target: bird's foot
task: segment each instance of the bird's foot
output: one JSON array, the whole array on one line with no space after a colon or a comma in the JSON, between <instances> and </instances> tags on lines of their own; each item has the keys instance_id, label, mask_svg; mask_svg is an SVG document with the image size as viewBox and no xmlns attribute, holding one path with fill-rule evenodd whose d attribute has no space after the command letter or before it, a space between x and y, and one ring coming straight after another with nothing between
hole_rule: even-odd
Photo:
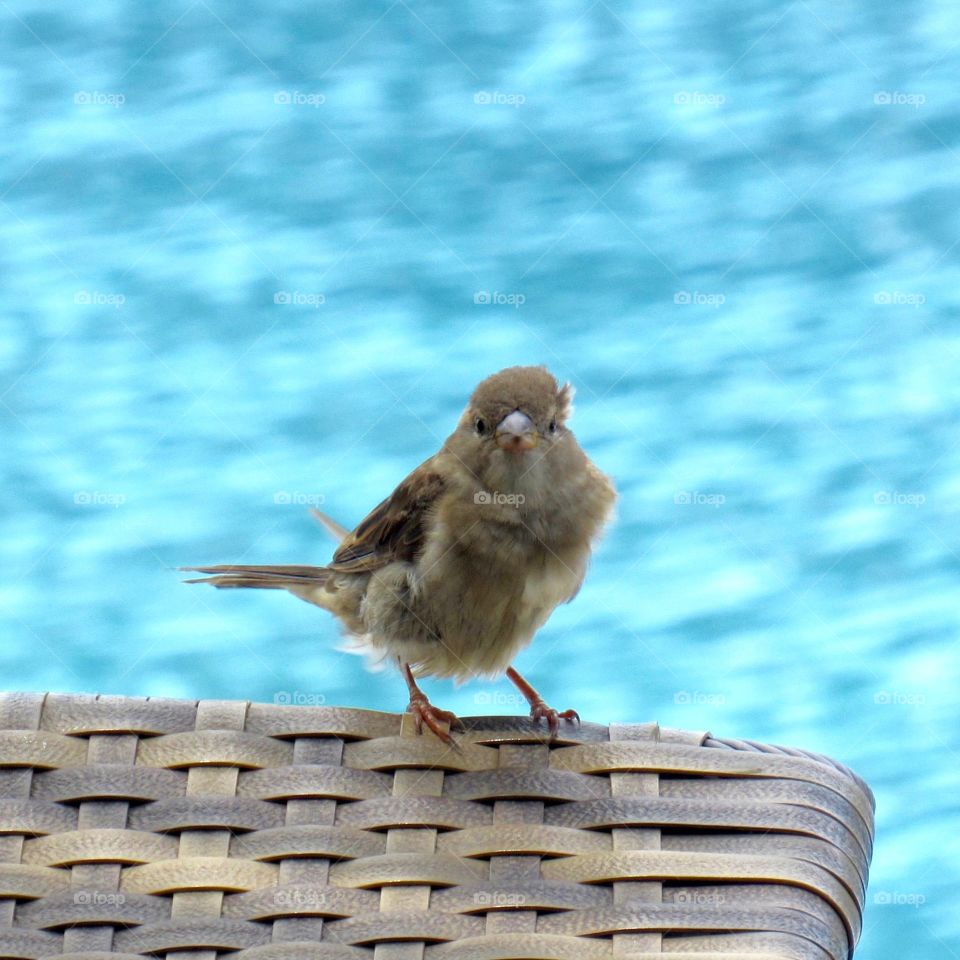
<instances>
[{"instance_id":1,"label":"bird's foot","mask_svg":"<svg viewBox=\"0 0 960 960\"><path fill-rule=\"evenodd\" d=\"M422 733L424 724L440 739L449 745L456 745L454 740L443 724L451 728L460 724L459 718L452 712L435 707L429 701L426 696L422 694L412 695L406 711L413 715L415 727L418 734Z\"/></svg>"},{"instance_id":2,"label":"bird's foot","mask_svg":"<svg viewBox=\"0 0 960 960\"><path fill-rule=\"evenodd\" d=\"M531 704L530 716L536 724L541 719L546 719L552 741L558 735L560 719L580 724L579 714L574 709L568 709L564 711L559 711L549 706L541 699L536 699Z\"/></svg>"}]
</instances>

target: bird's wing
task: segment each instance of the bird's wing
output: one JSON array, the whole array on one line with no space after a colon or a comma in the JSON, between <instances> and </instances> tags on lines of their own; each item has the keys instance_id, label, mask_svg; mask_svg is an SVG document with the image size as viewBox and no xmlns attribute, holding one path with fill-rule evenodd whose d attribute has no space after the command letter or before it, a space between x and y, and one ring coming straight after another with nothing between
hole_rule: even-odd
<instances>
[{"instance_id":1,"label":"bird's wing","mask_svg":"<svg viewBox=\"0 0 960 960\"><path fill-rule=\"evenodd\" d=\"M328 567L333 570L343 572L369 572L396 561L412 561L421 552L427 530L428 512L445 489L444 479L436 467L434 457L421 465L399 484L392 494L371 511L341 543Z\"/></svg>"}]
</instances>

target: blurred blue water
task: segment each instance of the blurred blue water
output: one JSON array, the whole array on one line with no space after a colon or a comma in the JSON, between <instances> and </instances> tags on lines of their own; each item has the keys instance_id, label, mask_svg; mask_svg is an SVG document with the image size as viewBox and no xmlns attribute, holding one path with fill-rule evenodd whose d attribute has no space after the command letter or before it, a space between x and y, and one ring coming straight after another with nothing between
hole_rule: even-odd
<instances>
[{"instance_id":1,"label":"blurred blue water","mask_svg":"<svg viewBox=\"0 0 960 960\"><path fill-rule=\"evenodd\" d=\"M305 513L312 501L352 525L448 434L474 382L503 365L544 362L578 387L575 431L622 491L618 518L577 601L559 610L518 664L552 700L597 721L646 720L823 750L854 766L878 792L878 843L861 957L943 956L958 950L957 633L960 353L957 188L960 106L955 90L960 9L941 3L878 9L865 3L628 4L360 3L240 5L162 1L137 10L101 0L66 8L16 0L1 5L0 356L4 458L0 527L3 684L12 688L271 700L285 695L386 710L404 706L400 681L333 650L338 633L324 614L281 594L226 594L180 585L176 565L213 561L324 562L332 547ZM463 713L517 712L506 684L426 685L441 704Z\"/></svg>"}]
</instances>

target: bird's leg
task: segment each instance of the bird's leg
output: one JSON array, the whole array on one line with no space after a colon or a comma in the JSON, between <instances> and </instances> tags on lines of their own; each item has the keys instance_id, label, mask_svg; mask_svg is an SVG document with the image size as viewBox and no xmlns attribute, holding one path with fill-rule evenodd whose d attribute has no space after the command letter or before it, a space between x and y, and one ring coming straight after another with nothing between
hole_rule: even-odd
<instances>
[{"instance_id":1,"label":"bird's leg","mask_svg":"<svg viewBox=\"0 0 960 960\"><path fill-rule=\"evenodd\" d=\"M559 719L580 722L579 714L574 710L570 709L560 712L548 706L536 689L513 668L509 667L506 671L506 675L517 687L530 705L530 714L535 722L542 718L546 719L550 731L551 739L556 737L559 729Z\"/></svg>"},{"instance_id":2,"label":"bird's leg","mask_svg":"<svg viewBox=\"0 0 960 960\"><path fill-rule=\"evenodd\" d=\"M424 723L439 739L452 746L455 742L442 724L446 723L451 727L459 723L459 719L451 712L434 707L418 686L413 675L409 664L398 661L410 694L410 700L407 709L413 716L417 732L421 734Z\"/></svg>"}]
</instances>

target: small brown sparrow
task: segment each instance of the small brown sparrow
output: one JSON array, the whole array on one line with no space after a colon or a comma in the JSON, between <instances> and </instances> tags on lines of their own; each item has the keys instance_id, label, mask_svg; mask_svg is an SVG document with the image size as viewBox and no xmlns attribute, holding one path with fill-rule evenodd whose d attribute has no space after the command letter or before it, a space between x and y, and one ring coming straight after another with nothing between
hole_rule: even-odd
<instances>
[{"instance_id":1,"label":"small brown sparrow","mask_svg":"<svg viewBox=\"0 0 960 960\"><path fill-rule=\"evenodd\" d=\"M559 384L545 367L510 367L480 382L454 430L437 453L418 467L351 532L318 513L319 520L342 542L327 566L224 565L183 568L211 575L186 582L205 582L221 588L246 587L283 589L336 615L355 647L397 662L410 692L409 707L420 732L424 723L441 739L452 742L443 725L459 722L452 713L435 708L417 686L415 675L464 678L505 672L528 700L534 720L545 718L553 738L561 720L580 720L575 710L555 711L510 665L559 603L573 599L583 582L592 545L610 515L616 495L613 484L586 456L566 423L571 413L572 387Z\"/></svg>"}]
</instances>

